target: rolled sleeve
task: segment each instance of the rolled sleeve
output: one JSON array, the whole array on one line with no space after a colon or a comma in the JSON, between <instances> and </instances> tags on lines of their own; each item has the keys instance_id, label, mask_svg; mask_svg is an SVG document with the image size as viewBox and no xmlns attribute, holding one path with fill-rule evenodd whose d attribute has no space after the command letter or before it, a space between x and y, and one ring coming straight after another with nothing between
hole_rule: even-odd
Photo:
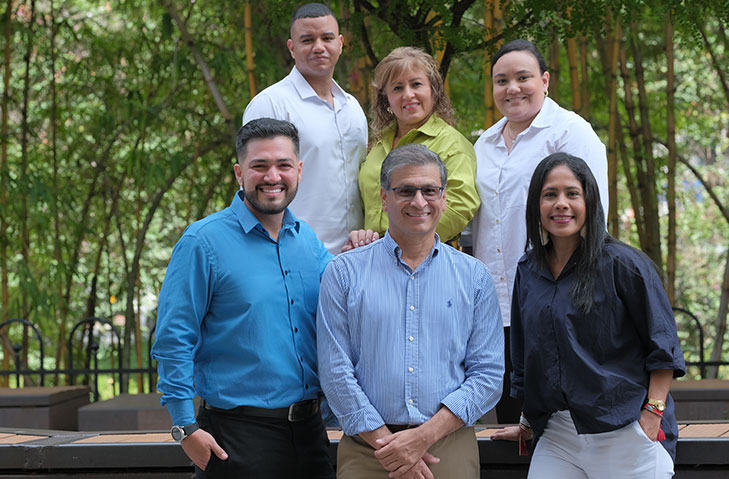
<instances>
[{"instance_id":1,"label":"rolled sleeve","mask_svg":"<svg viewBox=\"0 0 729 479\"><path fill-rule=\"evenodd\" d=\"M318 365L321 387L333 412L337 417L345 434L352 435L374 430L385 424L381 416L371 403L357 381L351 359L350 338L347 321L348 313L347 303L348 285L346 275L338 270L338 264L335 259L326 268L321 283L317 316L317 335Z\"/></svg>"},{"instance_id":2,"label":"rolled sleeve","mask_svg":"<svg viewBox=\"0 0 729 479\"><path fill-rule=\"evenodd\" d=\"M624 302L646 351L645 370L649 372L656 370L674 370L674 378L685 375L685 363L682 351L678 342L675 319L661 280L653 265L647 257L643 258L639 252L635 252L629 259L620 259L615 262L616 285L620 296Z\"/></svg>"},{"instance_id":3,"label":"rolled sleeve","mask_svg":"<svg viewBox=\"0 0 729 479\"><path fill-rule=\"evenodd\" d=\"M443 399L441 403L468 426L472 425L484 414L495 406L502 394L504 367L504 337L499 306L492 279L484 265L478 268L475 294L473 328L467 344L465 363L465 381L461 386Z\"/></svg>"}]
</instances>

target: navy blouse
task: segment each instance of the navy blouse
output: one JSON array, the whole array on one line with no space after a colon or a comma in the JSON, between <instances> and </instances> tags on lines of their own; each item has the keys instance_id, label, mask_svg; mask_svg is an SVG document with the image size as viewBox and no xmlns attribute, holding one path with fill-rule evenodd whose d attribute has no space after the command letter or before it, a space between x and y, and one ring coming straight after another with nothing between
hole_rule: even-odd
<instances>
[{"instance_id":1,"label":"navy blouse","mask_svg":"<svg viewBox=\"0 0 729 479\"><path fill-rule=\"evenodd\" d=\"M590 314L585 314L574 306L570 292L573 282L579 280L575 269L579 250L574 253L556 281L547 267L540 268L532 251L526 253L518 264L512 304L511 351L513 366L511 396L524 400L523 410L534 431L536 441L544 430L551 413L569 409L579 435L617 430L639 419L643 403L647 396L650 372L654 370L674 370L674 378L685 375L685 364L677 336L675 320L661 281L652 263L642 252L614 240L605 244L595 288L594 303ZM673 401L669 394L661 427L667 437L662 443L673 459L678 434Z\"/></svg>"}]
</instances>

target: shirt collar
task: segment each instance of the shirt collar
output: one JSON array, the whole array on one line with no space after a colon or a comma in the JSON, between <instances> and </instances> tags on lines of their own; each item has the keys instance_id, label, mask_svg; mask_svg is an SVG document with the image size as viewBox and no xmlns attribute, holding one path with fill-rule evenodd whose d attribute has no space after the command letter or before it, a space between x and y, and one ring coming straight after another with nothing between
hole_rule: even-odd
<instances>
[{"instance_id":1,"label":"shirt collar","mask_svg":"<svg viewBox=\"0 0 729 479\"><path fill-rule=\"evenodd\" d=\"M547 97L544 101L543 105L539 112L525 131L529 131L531 129L542 129L550 127L553 123L558 106L551 98ZM485 139L492 143L496 143L499 141L499 137L507 121L507 117L503 117L484 133Z\"/></svg>"},{"instance_id":2,"label":"shirt collar","mask_svg":"<svg viewBox=\"0 0 729 479\"><path fill-rule=\"evenodd\" d=\"M293 85L302 99L315 98L313 97L319 98L317 94L308 82L298 70L295 65L291 71L290 75ZM332 78L331 85L331 91L335 99L340 100L334 102L337 109L344 105L348 100L348 95Z\"/></svg>"},{"instance_id":3,"label":"shirt collar","mask_svg":"<svg viewBox=\"0 0 729 479\"><path fill-rule=\"evenodd\" d=\"M525 263L529 270L551 281L555 281L554 277L549 269L547 265L540 265L537 261L536 256L533 249L530 249L520 258L519 263ZM579 258L580 248L574 251L564 267L557 280L564 278L568 273L576 267Z\"/></svg>"},{"instance_id":4,"label":"shirt collar","mask_svg":"<svg viewBox=\"0 0 729 479\"><path fill-rule=\"evenodd\" d=\"M263 227L258 219L245 204L243 200L244 192L240 189L235 195L230 206L237 218L246 235L258 225L263 229ZM299 220L294 216L288 208L284 212L283 221L281 231L288 229L292 229L297 233L299 232L300 224Z\"/></svg>"},{"instance_id":5,"label":"shirt collar","mask_svg":"<svg viewBox=\"0 0 729 479\"><path fill-rule=\"evenodd\" d=\"M401 259L402 250L396 241L392 237L389 232L389 227L384 236L381 241L382 241L387 253L393 257L402 264L406 264ZM434 232L435 240L429 256L417 267L420 268L427 264L438 255L442 245L438 234Z\"/></svg>"},{"instance_id":6,"label":"shirt collar","mask_svg":"<svg viewBox=\"0 0 729 479\"><path fill-rule=\"evenodd\" d=\"M418 134L423 134L432 137L437 137L442 131L446 123L438 115L433 113L424 124L417 128L414 128L401 138L399 143L404 144L412 143L412 138ZM387 127L383 137L387 152L390 150L397 130L397 122L395 121Z\"/></svg>"}]
</instances>

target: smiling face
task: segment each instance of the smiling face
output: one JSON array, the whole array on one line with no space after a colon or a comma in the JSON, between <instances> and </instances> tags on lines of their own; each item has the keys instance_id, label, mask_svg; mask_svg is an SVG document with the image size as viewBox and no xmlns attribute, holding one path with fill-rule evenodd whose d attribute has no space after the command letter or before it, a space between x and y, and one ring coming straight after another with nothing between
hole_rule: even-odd
<instances>
[{"instance_id":1,"label":"smiling face","mask_svg":"<svg viewBox=\"0 0 729 479\"><path fill-rule=\"evenodd\" d=\"M532 54L526 51L513 51L502 56L493 66L492 76L494 101L498 109L509 121L518 125L528 126L541 109L549 84L549 72L541 73L538 61Z\"/></svg>"},{"instance_id":2,"label":"smiling face","mask_svg":"<svg viewBox=\"0 0 729 479\"><path fill-rule=\"evenodd\" d=\"M281 214L294 198L301 178L302 163L296 156L293 143L290 138L283 136L277 136L270 138L250 140L246 147L246 156L233 166L239 185L243 188L245 196L245 203L260 220L262 215L276 215Z\"/></svg>"},{"instance_id":3,"label":"smiling face","mask_svg":"<svg viewBox=\"0 0 729 479\"><path fill-rule=\"evenodd\" d=\"M421 191L417 191L411 199L400 199L397 193L391 189L406 186L420 188L431 186L437 188L441 186L441 179L439 167L433 164L417 165L402 165L392 172L390 179L390 189L381 188L381 194L383 210L387 212L389 220L389 230L392 237L399 243L405 239L432 238L439 220L446 207L446 195L444 190L439 199L426 200Z\"/></svg>"},{"instance_id":4,"label":"smiling face","mask_svg":"<svg viewBox=\"0 0 729 479\"><path fill-rule=\"evenodd\" d=\"M583 187L572 171L566 165L562 164L553 168L546 177L540 196L540 218L541 224L548 232L555 246L568 245L576 249L580 241L580 230L585 225L586 209Z\"/></svg>"},{"instance_id":5,"label":"smiling face","mask_svg":"<svg viewBox=\"0 0 729 479\"><path fill-rule=\"evenodd\" d=\"M425 72L418 69L408 69L392 77L385 88L389 105L397 120L400 136L415 128L423 125L432 113L434 105L431 84Z\"/></svg>"},{"instance_id":6,"label":"smiling face","mask_svg":"<svg viewBox=\"0 0 729 479\"><path fill-rule=\"evenodd\" d=\"M299 18L293 24L291 30L291 38L287 42L290 53L296 64L297 70L307 79L319 77L332 77L334 68L342 51L343 37L339 34L337 22L331 15L312 18Z\"/></svg>"}]
</instances>

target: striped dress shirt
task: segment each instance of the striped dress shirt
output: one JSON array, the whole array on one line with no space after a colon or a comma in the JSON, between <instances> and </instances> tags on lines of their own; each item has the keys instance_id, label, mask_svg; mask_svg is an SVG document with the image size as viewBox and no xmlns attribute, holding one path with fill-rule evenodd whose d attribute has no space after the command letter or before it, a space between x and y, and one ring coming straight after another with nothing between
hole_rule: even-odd
<instances>
[{"instance_id":1,"label":"striped dress shirt","mask_svg":"<svg viewBox=\"0 0 729 479\"><path fill-rule=\"evenodd\" d=\"M317 317L317 339L319 374L322 388L345 433L351 435L374 430L385 424L419 425L430 419L443 404L467 425L471 425L496 404L501 394L504 365L504 341L498 302L491 276L483 263L440 242L437 234L431 254L413 271L401 258L401 250L388 232L383 239L336 257L327 267L322 279Z\"/></svg>"}]
</instances>

